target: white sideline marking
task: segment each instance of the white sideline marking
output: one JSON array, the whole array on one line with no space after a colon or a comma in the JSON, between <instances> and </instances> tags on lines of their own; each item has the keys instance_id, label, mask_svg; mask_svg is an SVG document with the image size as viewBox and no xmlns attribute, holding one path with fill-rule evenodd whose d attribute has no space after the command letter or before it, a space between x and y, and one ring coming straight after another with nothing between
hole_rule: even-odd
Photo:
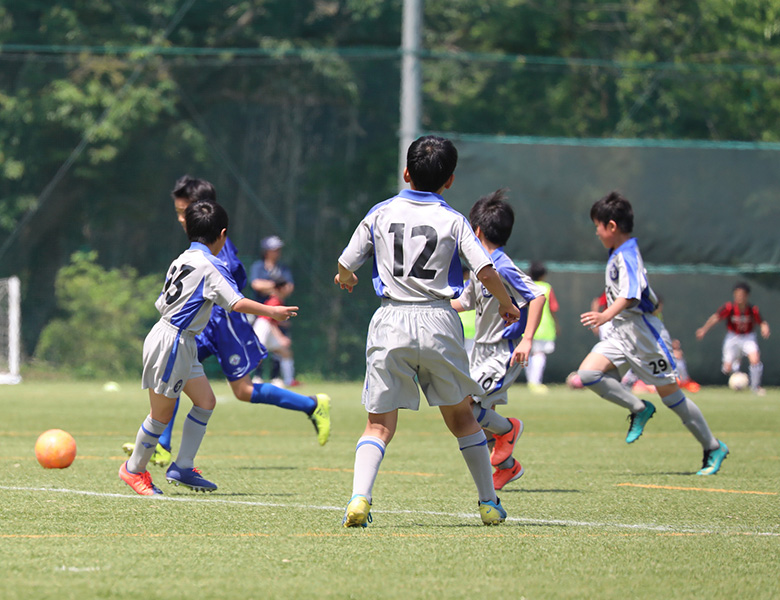
<instances>
[{"instance_id":1,"label":"white sideline marking","mask_svg":"<svg viewBox=\"0 0 780 600\"><path fill-rule=\"evenodd\" d=\"M292 504L208 498L160 496L153 497L60 488L0 486L0 490L62 493L86 496L153 502L166 501L170 502L207 503L263 507L268 508L293 508L342 512L345 508L336 506ZM667 525L647 524L632 524L554 519L539 519L515 517L508 516L506 521L526 524L591 528L610 528L640 531L651 531L675 534L722 534L775 537L780 537L780 532L740 530L742 529L717 530L695 527L679 527ZM409 510L381 510L376 514L400 514L438 516L443 516L462 519L475 517L476 513L451 513L435 511Z\"/></svg>"}]
</instances>

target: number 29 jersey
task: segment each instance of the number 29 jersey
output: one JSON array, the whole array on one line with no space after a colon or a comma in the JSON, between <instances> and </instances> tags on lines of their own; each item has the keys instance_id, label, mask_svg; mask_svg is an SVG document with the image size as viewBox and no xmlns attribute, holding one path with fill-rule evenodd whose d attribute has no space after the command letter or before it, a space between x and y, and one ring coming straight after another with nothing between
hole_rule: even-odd
<instances>
[{"instance_id":1,"label":"number 29 jersey","mask_svg":"<svg viewBox=\"0 0 780 600\"><path fill-rule=\"evenodd\" d=\"M376 294L381 297L403 302L425 302L433 300L448 300L459 296L463 290L463 264L475 273L493 263L474 234L466 218L446 204L441 196L434 193L403 189L398 195L374 206L359 224L339 259L339 263L348 270L355 271L372 255L374 260L372 279Z\"/></svg>"},{"instance_id":2,"label":"number 29 jersey","mask_svg":"<svg viewBox=\"0 0 780 600\"><path fill-rule=\"evenodd\" d=\"M193 241L190 247L170 265L163 289L155 304L161 315L161 319L169 322L180 331L188 330L196 334L202 331L210 319L212 306L216 304L229 311L243 296L238 290L226 264L212 254L207 246Z\"/></svg>"}]
</instances>

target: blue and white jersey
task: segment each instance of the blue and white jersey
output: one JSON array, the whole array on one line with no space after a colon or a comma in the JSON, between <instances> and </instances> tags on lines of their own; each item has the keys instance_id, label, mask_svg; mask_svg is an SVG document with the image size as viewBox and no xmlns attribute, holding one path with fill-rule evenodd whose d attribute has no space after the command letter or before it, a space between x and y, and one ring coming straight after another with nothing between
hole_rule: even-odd
<instances>
[{"instance_id":1,"label":"blue and white jersey","mask_svg":"<svg viewBox=\"0 0 780 600\"><path fill-rule=\"evenodd\" d=\"M439 194L403 189L398 195L374 206L359 224L339 259L341 265L351 271L356 271L369 257L373 256L373 285L378 296L402 302L425 302L435 300L448 300L459 296L463 289L463 263L475 273L492 263L464 216L450 207Z\"/></svg>"},{"instance_id":2,"label":"blue and white jersey","mask_svg":"<svg viewBox=\"0 0 780 600\"><path fill-rule=\"evenodd\" d=\"M243 297L226 264L218 258L212 255L208 247L202 244L193 242L190 247L170 265L162 292L155 304L161 315L161 319L168 322L180 331L189 331L197 334L206 326L211 315L211 310L215 303L228 311Z\"/></svg>"},{"instance_id":3,"label":"blue and white jersey","mask_svg":"<svg viewBox=\"0 0 780 600\"><path fill-rule=\"evenodd\" d=\"M627 319L632 315L639 315L652 313L658 308L658 298L650 286L647 278L647 274L636 238L631 238L618 247L611 251L606 267L605 280L607 305L611 306L617 298L625 298L638 301L636 305L620 312L613 320L618 321Z\"/></svg>"},{"instance_id":4,"label":"blue and white jersey","mask_svg":"<svg viewBox=\"0 0 780 600\"><path fill-rule=\"evenodd\" d=\"M499 314L499 302L472 273L465 291L458 299L465 310L476 310L475 344L497 344L503 339L517 339L522 336L527 319L523 318L519 321L507 327ZM544 295L544 289L538 285L511 260L505 253L503 248L497 248L490 256L506 290L523 315L527 315L526 305L536 297Z\"/></svg>"}]
</instances>

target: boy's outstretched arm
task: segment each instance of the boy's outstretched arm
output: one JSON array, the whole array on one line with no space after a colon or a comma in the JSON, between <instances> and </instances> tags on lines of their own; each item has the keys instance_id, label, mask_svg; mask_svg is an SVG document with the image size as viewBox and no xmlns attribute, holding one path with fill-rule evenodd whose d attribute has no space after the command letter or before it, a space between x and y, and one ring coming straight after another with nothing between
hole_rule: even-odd
<instances>
[{"instance_id":1,"label":"boy's outstretched arm","mask_svg":"<svg viewBox=\"0 0 780 600\"><path fill-rule=\"evenodd\" d=\"M523 365L527 364L530 354L534 336L541 320L543 308L546 302L546 298L543 294L532 300L528 305L528 316L526 326L522 338L513 352L510 361L510 365L519 364Z\"/></svg>"},{"instance_id":2,"label":"boy's outstretched arm","mask_svg":"<svg viewBox=\"0 0 780 600\"><path fill-rule=\"evenodd\" d=\"M697 340L701 340L706 334L720 319L718 313L713 313L707 320L704 325L696 330L696 336Z\"/></svg>"},{"instance_id":3,"label":"boy's outstretched arm","mask_svg":"<svg viewBox=\"0 0 780 600\"><path fill-rule=\"evenodd\" d=\"M358 279L354 272L350 271L339 263L338 264L338 273L334 279L334 283L344 289L351 293L354 287L358 283Z\"/></svg>"},{"instance_id":4,"label":"boy's outstretched arm","mask_svg":"<svg viewBox=\"0 0 780 600\"><path fill-rule=\"evenodd\" d=\"M499 313L508 325L520 319L520 310L514 305L497 272L492 265L487 265L480 270L477 276L480 281L485 287L499 302Z\"/></svg>"},{"instance_id":5,"label":"boy's outstretched arm","mask_svg":"<svg viewBox=\"0 0 780 600\"><path fill-rule=\"evenodd\" d=\"M247 298L243 298L233 305L232 310L243 313L269 317L277 321L285 321L297 315L299 307L295 306L271 306L263 304Z\"/></svg>"},{"instance_id":6,"label":"boy's outstretched arm","mask_svg":"<svg viewBox=\"0 0 780 600\"><path fill-rule=\"evenodd\" d=\"M581 323L586 327L593 329L599 327L614 317L623 310L636 304L637 300L619 297L607 308L603 312L591 311L581 314Z\"/></svg>"}]
</instances>

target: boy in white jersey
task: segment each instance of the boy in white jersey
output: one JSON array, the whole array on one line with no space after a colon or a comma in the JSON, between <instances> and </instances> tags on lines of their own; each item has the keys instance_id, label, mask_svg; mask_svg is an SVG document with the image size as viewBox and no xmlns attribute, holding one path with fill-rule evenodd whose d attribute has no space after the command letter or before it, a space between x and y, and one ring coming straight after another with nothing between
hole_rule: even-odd
<instances>
[{"instance_id":1,"label":"boy in white jersey","mask_svg":"<svg viewBox=\"0 0 780 600\"><path fill-rule=\"evenodd\" d=\"M643 383L655 386L664 404L679 416L683 423L702 446L704 452L702 468L696 474L709 475L717 473L729 452L727 445L715 438L700 410L679 388L670 337L661 320L652 314L657 308L658 298L650 287L637 242L631 235L633 228L633 211L630 203L620 193L612 192L592 205L590 216L596 227L596 234L610 254L606 269L606 289L607 307L603 312L589 311L581 315L581 323L588 328L600 327L607 322L611 323L610 334L595 345L580 366L578 372L583 384L602 397L629 410L631 423L625 442L632 443L640 437L647 422L655 412L654 404L639 399L620 383L620 372L630 368Z\"/></svg>"},{"instance_id":2,"label":"boy in white jersey","mask_svg":"<svg viewBox=\"0 0 780 600\"><path fill-rule=\"evenodd\" d=\"M481 385L482 392L473 399L473 413L481 427L492 434L491 464L497 468L493 475L494 488L499 491L508 483L522 476L525 470L512 455L515 444L523 431L523 423L518 419L504 417L496 412L494 407L499 404L507 404L509 387L518 377L527 363L546 299L543 291L505 254L503 249L511 234L514 222L514 212L506 201L504 189L478 199L469 214L469 220L478 239L490 256L505 288L515 304L521 311L521 320L506 328L496 309L497 299L472 278L461 296L451 302L456 311L476 309L476 328L474 344L470 354L470 369L472 377Z\"/></svg>"},{"instance_id":3,"label":"boy in white jersey","mask_svg":"<svg viewBox=\"0 0 780 600\"><path fill-rule=\"evenodd\" d=\"M366 375L362 401L368 413L368 422L356 448L352 498L348 502L343 521L344 527L365 527L370 520L373 485L387 445L396 431L399 408L419 409L419 385L431 406L438 406L448 428L454 434L477 487L481 519L487 526L505 521L506 515L493 487L487 441L470 408L470 396L481 392L479 386L470 378L461 322L449 302L463 290L463 261L497 299L500 314L508 322L515 322L521 314L513 304L489 258L463 215L450 208L439 194L452 185L458 153L451 141L435 136L423 136L412 143L408 150L404 179L412 187L373 207L358 226L338 261L337 284L351 292L358 280L354 272L373 255L373 286L383 303L372 318L367 336Z\"/></svg>"},{"instance_id":4,"label":"boy in white jersey","mask_svg":"<svg viewBox=\"0 0 780 600\"><path fill-rule=\"evenodd\" d=\"M151 411L138 431L134 449L130 457L119 469L119 477L141 496L163 494L153 483L146 467L168 422L172 417L177 398L182 390L192 400L193 406L184 425L179 453L166 474L168 481L175 480L197 491L214 491L217 486L204 478L194 466L194 460L216 402L214 394L198 359L195 337L209 322L213 305L217 304L226 310L273 317L281 322L296 315L297 307L267 306L243 297L232 278L228 266L216 257L227 240L228 215L221 206L213 202L201 201L189 205L185 211L186 231L192 245L171 264L161 294L155 304L162 316L144 340L142 388L149 389Z\"/></svg>"}]
</instances>

